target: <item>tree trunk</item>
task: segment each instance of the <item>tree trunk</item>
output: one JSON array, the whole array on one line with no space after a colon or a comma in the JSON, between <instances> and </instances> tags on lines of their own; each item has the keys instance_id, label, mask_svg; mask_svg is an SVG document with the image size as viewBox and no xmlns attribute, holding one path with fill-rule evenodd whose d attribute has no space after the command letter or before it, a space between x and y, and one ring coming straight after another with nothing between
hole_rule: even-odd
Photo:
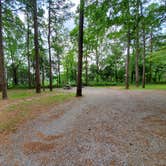
<instances>
[{"instance_id":1,"label":"tree trunk","mask_svg":"<svg viewBox=\"0 0 166 166\"><path fill-rule=\"evenodd\" d=\"M7 87L5 75L5 70L4 61L4 57L3 42L2 27L3 27L2 22L2 5L1 0L0 1L0 75L1 79L0 82L1 80L0 84L2 85L0 85L2 92L2 99L7 99Z\"/></svg>"},{"instance_id":2,"label":"tree trunk","mask_svg":"<svg viewBox=\"0 0 166 166\"><path fill-rule=\"evenodd\" d=\"M60 69L60 58L58 54L58 82L57 80L58 84L58 87L60 87L61 82Z\"/></svg>"},{"instance_id":3,"label":"tree trunk","mask_svg":"<svg viewBox=\"0 0 166 166\"><path fill-rule=\"evenodd\" d=\"M99 56L97 46L96 48L96 63L97 71L96 75L97 73L96 80L98 83L99 81Z\"/></svg>"},{"instance_id":4,"label":"tree trunk","mask_svg":"<svg viewBox=\"0 0 166 166\"><path fill-rule=\"evenodd\" d=\"M127 50L126 65L126 72L125 76L126 74L125 87L127 89L129 89L129 68L130 54L130 14L129 3L128 1L127 10L129 18L127 18L128 20L127 24L128 22L127 40Z\"/></svg>"},{"instance_id":5,"label":"tree trunk","mask_svg":"<svg viewBox=\"0 0 166 166\"><path fill-rule=\"evenodd\" d=\"M118 76L117 65L117 57L115 55L115 65L114 69L115 71L114 76L115 74L114 79L117 84L118 80Z\"/></svg>"},{"instance_id":6,"label":"tree trunk","mask_svg":"<svg viewBox=\"0 0 166 166\"><path fill-rule=\"evenodd\" d=\"M139 85L139 63L138 65L139 57L139 21L138 23L139 19L139 0L137 0L137 6L136 21L136 56L135 67L135 71L136 83L136 87L140 86Z\"/></svg>"},{"instance_id":7,"label":"tree trunk","mask_svg":"<svg viewBox=\"0 0 166 166\"><path fill-rule=\"evenodd\" d=\"M132 71L131 74L131 84L133 84L134 78L134 74L135 76L134 71Z\"/></svg>"},{"instance_id":8,"label":"tree trunk","mask_svg":"<svg viewBox=\"0 0 166 166\"><path fill-rule=\"evenodd\" d=\"M86 76L85 75L86 79L85 77L86 81L86 86L88 86L88 59L86 54L86 60L85 58L86 63L85 61L86 65L85 71L86 70L85 72Z\"/></svg>"},{"instance_id":9,"label":"tree trunk","mask_svg":"<svg viewBox=\"0 0 166 166\"><path fill-rule=\"evenodd\" d=\"M35 53L35 71L36 79L35 77L36 81L36 93L40 93L41 91L40 75L40 64L39 60L40 61L39 55L39 51L38 36L38 27L37 12L37 0L33 0L34 2L34 10L33 8L34 12L34 37Z\"/></svg>"},{"instance_id":10,"label":"tree trunk","mask_svg":"<svg viewBox=\"0 0 166 166\"><path fill-rule=\"evenodd\" d=\"M80 0L80 9L79 24L79 37L78 46L79 48L78 53L79 51L78 58L78 68L77 83L77 89L76 96L82 96L82 65L83 49L83 32L84 16L84 0Z\"/></svg>"},{"instance_id":11,"label":"tree trunk","mask_svg":"<svg viewBox=\"0 0 166 166\"><path fill-rule=\"evenodd\" d=\"M41 63L43 63L42 66L42 88L44 92L45 90L45 71L44 62Z\"/></svg>"},{"instance_id":12,"label":"tree trunk","mask_svg":"<svg viewBox=\"0 0 166 166\"><path fill-rule=\"evenodd\" d=\"M145 88L145 57L146 55L145 56L146 53L145 51L146 43L145 39L146 41L145 36L145 25L143 13L143 7L141 2L141 14L143 19L142 24L142 33L143 37L142 35L143 39L143 58L142 56L143 60L142 58L143 62L143 66L142 77L142 88Z\"/></svg>"},{"instance_id":13,"label":"tree trunk","mask_svg":"<svg viewBox=\"0 0 166 166\"><path fill-rule=\"evenodd\" d=\"M49 59L49 88L51 92L53 89L52 82L53 78L52 80L53 77L52 76L52 64L51 49L50 37L51 35L51 8L50 10L51 6L51 1L49 0L49 4L48 15L48 45Z\"/></svg>"},{"instance_id":14,"label":"tree trunk","mask_svg":"<svg viewBox=\"0 0 166 166\"><path fill-rule=\"evenodd\" d=\"M30 58L29 45L29 38L30 34L29 23L29 16L27 11L27 54L28 68L28 86L30 90L31 86L31 79L30 66Z\"/></svg>"},{"instance_id":15,"label":"tree trunk","mask_svg":"<svg viewBox=\"0 0 166 166\"><path fill-rule=\"evenodd\" d=\"M127 39L127 51L126 64L126 78L125 85L126 83L125 88L128 89L129 89L129 67L130 53L130 25L128 25Z\"/></svg>"},{"instance_id":16,"label":"tree trunk","mask_svg":"<svg viewBox=\"0 0 166 166\"><path fill-rule=\"evenodd\" d=\"M69 69L67 64L66 73L66 84L70 83L69 82Z\"/></svg>"},{"instance_id":17,"label":"tree trunk","mask_svg":"<svg viewBox=\"0 0 166 166\"><path fill-rule=\"evenodd\" d=\"M17 72L18 67L14 66L13 65L12 71L13 69L13 83L15 86L18 85L18 81Z\"/></svg>"},{"instance_id":18,"label":"tree trunk","mask_svg":"<svg viewBox=\"0 0 166 166\"><path fill-rule=\"evenodd\" d=\"M150 40L150 51L152 55L153 49L153 36L152 29L151 27ZM150 54L150 61L149 74L149 81L151 84L152 80L152 65L151 58L152 58Z\"/></svg>"}]
</instances>

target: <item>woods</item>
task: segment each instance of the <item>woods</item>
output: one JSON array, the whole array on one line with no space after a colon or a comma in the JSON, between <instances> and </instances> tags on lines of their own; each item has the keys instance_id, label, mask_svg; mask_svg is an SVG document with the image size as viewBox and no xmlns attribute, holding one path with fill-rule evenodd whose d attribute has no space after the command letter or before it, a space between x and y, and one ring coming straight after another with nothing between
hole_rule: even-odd
<instances>
[{"instance_id":1,"label":"woods","mask_svg":"<svg viewBox=\"0 0 166 166\"><path fill-rule=\"evenodd\" d=\"M84 166L97 165L110 166L119 165L142 166L165 165L166 161L166 39L166 2L161 0L45 0L0 0L0 120L0 165L9 166L49 166L60 165L67 166L74 165Z\"/></svg>"},{"instance_id":2,"label":"woods","mask_svg":"<svg viewBox=\"0 0 166 166\"><path fill-rule=\"evenodd\" d=\"M0 89L2 92L2 98L7 100L7 89L14 88L36 88L36 92L40 93L42 87L43 91L47 88L51 91L56 87L62 87L68 84L72 86L77 86L76 96L82 96L82 86L110 86L123 85L126 89L130 89L130 85L141 86L145 89L147 84L166 84L166 49L165 40L166 36L165 29L165 3L162 1L155 2L142 0L132 1L127 0L117 1L113 0L91 1L80 0L80 4L77 8L76 13L73 13L74 4L69 0L60 0L55 2L51 0L39 1L41 0L25 1L16 0L14 1L8 0L0 1Z\"/></svg>"}]
</instances>

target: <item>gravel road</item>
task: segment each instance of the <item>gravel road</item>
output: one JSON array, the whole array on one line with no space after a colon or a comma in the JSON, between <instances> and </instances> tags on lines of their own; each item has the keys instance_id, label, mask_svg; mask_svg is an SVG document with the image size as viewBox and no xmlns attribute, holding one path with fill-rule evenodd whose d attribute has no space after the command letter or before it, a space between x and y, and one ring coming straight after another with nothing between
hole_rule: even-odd
<instances>
[{"instance_id":1,"label":"gravel road","mask_svg":"<svg viewBox=\"0 0 166 166\"><path fill-rule=\"evenodd\" d=\"M108 88L84 88L84 96L80 98L77 98L59 105L54 108L47 110L37 118L29 121L19 128L15 133L11 134L7 143L0 144L0 166L166 166L166 91L134 90L129 91L125 90L115 90Z\"/></svg>"}]
</instances>

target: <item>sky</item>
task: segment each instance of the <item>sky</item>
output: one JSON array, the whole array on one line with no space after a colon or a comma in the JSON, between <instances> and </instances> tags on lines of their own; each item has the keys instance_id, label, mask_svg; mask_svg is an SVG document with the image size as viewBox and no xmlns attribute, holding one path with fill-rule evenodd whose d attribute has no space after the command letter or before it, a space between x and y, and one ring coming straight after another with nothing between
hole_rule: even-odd
<instances>
[{"instance_id":1,"label":"sky","mask_svg":"<svg viewBox=\"0 0 166 166\"><path fill-rule=\"evenodd\" d=\"M71 19L67 21L66 20L65 27L68 28L70 30L72 30L74 27L74 19L73 18ZM72 8L71 11L71 12L75 13L76 10L78 5L79 5L80 1L81 0L70 0L71 2L75 4ZM19 15L20 19L24 22L25 22L25 17L24 13L21 13L20 11ZM47 13L46 14L47 16Z\"/></svg>"},{"instance_id":2,"label":"sky","mask_svg":"<svg viewBox=\"0 0 166 166\"><path fill-rule=\"evenodd\" d=\"M72 11L75 11L77 6L79 5L80 1L81 0L71 0L71 2L75 4L74 9L73 7Z\"/></svg>"},{"instance_id":3,"label":"sky","mask_svg":"<svg viewBox=\"0 0 166 166\"><path fill-rule=\"evenodd\" d=\"M72 30L74 27L74 19L73 18L71 19L67 21L66 20L65 27L68 28L70 30ZM74 13L76 10L76 9L80 2L80 0L72 0L70 1L76 5L70 10Z\"/></svg>"}]
</instances>

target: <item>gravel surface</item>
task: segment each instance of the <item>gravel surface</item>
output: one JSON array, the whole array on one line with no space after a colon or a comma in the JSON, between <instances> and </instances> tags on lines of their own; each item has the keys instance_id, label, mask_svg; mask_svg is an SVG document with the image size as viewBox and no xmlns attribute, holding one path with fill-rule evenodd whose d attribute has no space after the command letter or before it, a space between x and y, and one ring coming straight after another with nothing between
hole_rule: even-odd
<instances>
[{"instance_id":1,"label":"gravel surface","mask_svg":"<svg viewBox=\"0 0 166 166\"><path fill-rule=\"evenodd\" d=\"M84 88L84 96L57 106L43 113L37 118L29 121L22 126L14 133L10 135L9 142L0 145L0 166L166 166L166 91L145 91L141 90L137 91L117 90L112 90L109 88Z\"/></svg>"}]
</instances>

